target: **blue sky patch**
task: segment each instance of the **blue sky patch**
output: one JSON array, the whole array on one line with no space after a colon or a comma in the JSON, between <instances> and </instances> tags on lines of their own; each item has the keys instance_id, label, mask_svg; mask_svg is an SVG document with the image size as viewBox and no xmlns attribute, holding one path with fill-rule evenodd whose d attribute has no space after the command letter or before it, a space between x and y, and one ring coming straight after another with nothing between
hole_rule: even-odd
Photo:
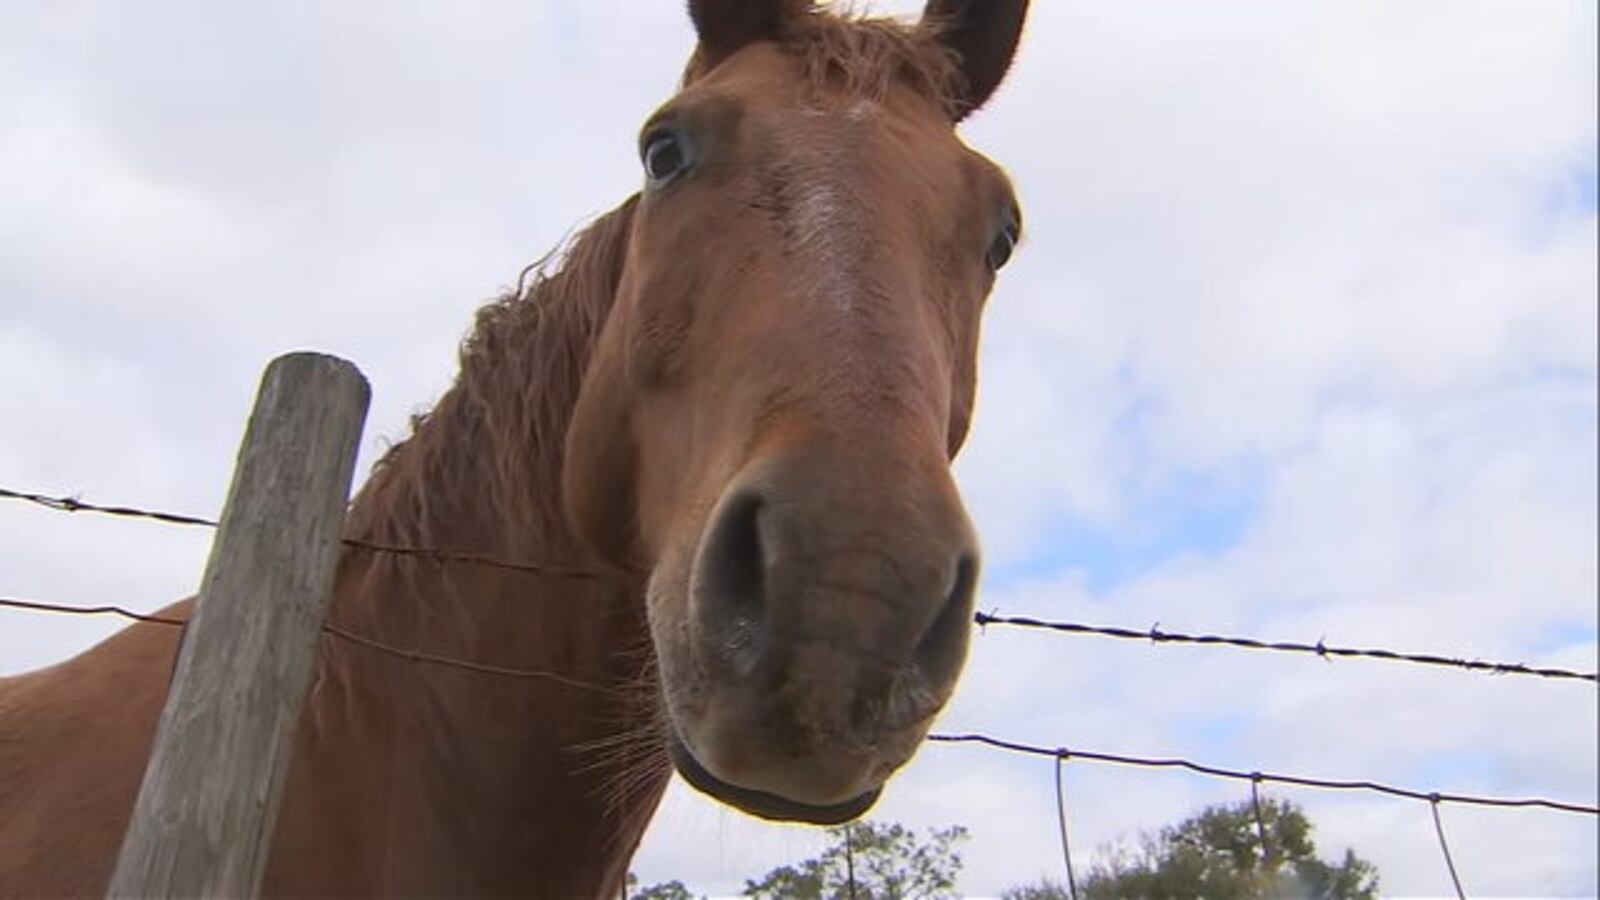
<instances>
[{"instance_id":1,"label":"blue sky patch","mask_svg":"<svg viewBox=\"0 0 1600 900\"><path fill-rule=\"evenodd\" d=\"M1595 643L1600 636L1593 620L1585 622L1573 620L1546 623L1540 628L1533 640L1531 651L1540 654L1554 653L1576 646Z\"/></svg>"},{"instance_id":2,"label":"blue sky patch","mask_svg":"<svg viewBox=\"0 0 1600 900\"><path fill-rule=\"evenodd\" d=\"M1041 529L1047 536L1032 555L988 573L989 587L996 588L1022 581L1059 576L1075 570L1083 574L1087 589L1096 594L1107 592L1163 564L1188 556L1215 556L1234 546L1257 518L1263 490L1263 474L1257 467L1245 472L1241 468L1179 473L1153 489L1124 486L1126 514L1116 522L1097 522L1073 515L1063 515L1046 522Z\"/></svg>"},{"instance_id":3,"label":"blue sky patch","mask_svg":"<svg viewBox=\"0 0 1600 900\"><path fill-rule=\"evenodd\" d=\"M1591 216L1600 211L1600 171L1595 164L1591 153L1591 162L1570 167L1551 182L1544 190L1540 199L1540 209L1551 217L1559 218Z\"/></svg>"},{"instance_id":4,"label":"blue sky patch","mask_svg":"<svg viewBox=\"0 0 1600 900\"><path fill-rule=\"evenodd\" d=\"M1238 744L1255 722L1255 717L1241 713L1213 715L1182 720L1177 724L1174 736L1181 745L1199 747L1209 751L1226 751Z\"/></svg>"}]
</instances>

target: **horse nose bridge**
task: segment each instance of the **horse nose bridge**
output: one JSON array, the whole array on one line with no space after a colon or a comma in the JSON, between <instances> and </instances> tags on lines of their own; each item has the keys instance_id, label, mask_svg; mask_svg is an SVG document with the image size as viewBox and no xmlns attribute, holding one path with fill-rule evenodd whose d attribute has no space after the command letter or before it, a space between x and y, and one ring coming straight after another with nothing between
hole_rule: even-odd
<instances>
[{"instance_id":1,"label":"horse nose bridge","mask_svg":"<svg viewBox=\"0 0 1600 900\"><path fill-rule=\"evenodd\" d=\"M879 156L876 116L863 111L874 104L858 103L848 109L811 109L786 118L779 129L784 136L753 182L760 196L756 205L768 213L779 237L788 278L806 298L845 311L868 312L881 306L872 302L876 295L897 291L894 262L906 249L898 238L906 229L891 227L903 214L904 203L892 196L870 162Z\"/></svg>"}]
</instances>

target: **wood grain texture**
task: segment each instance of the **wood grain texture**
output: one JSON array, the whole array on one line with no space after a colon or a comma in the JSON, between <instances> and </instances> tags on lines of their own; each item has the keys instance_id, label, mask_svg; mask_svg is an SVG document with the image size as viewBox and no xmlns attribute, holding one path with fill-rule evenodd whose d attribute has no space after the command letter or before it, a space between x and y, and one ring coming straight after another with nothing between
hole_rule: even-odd
<instances>
[{"instance_id":1,"label":"wood grain texture","mask_svg":"<svg viewBox=\"0 0 1600 900\"><path fill-rule=\"evenodd\" d=\"M199 601L182 643L156 739L107 894L114 897L244 897L257 895L276 821L281 790L332 587L344 513L370 393L364 377L348 362L321 354L294 353L276 359L267 367L239 454L234 478L201 586Z\"/></svg>"}]
</instances>

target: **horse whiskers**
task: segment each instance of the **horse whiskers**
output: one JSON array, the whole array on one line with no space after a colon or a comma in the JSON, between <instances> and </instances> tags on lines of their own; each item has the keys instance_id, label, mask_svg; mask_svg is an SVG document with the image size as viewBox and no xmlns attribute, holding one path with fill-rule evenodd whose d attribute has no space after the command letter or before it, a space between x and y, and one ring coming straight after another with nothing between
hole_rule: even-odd
<instances>
[{"instance_id":1,"label":"horse whiskers","mask_svg":"<svg viewBox=\"0 0 1600 900\"><path fill-rule=\"evenodd\" d=\"M608 808L613 815L629 795L660 779L659 767L666 763L666 718L659 700L659 689L650 675L653 669L653 657L646 665L637 681L618 690L622 703L611 717L618 728L610 734L568 746L565 750L580 757L582 761L575 767L578 772L606 774L598 792L607 796Z\"/></svg>"},{"instance_id":2,"label":"horse whiskers","mask_svg":"<svg viewBox=\"0 0 1600 900\"><path fill-rule=\"evenodd\" d=\"M670 776L671 766L665 744L665 736L653 715L644 720L645 724L622 729L613 734L567 748L589 758L574 770L583 773L599 773L602 777L593 794L603 805L612 827L607 829L607 846L612 849L627 850L617 846L624 836L637 833L640 820L649 815L655 804L653 796Z\"/></svg>"},{"instance_id":3,"label":"horse whiskers","mask_svg":"<svg viewBox=\"0 0 1600 900\"><path fill-rule=\"evenodd\" d=\"M570 746L566 750L584 758L575 771L603 775L595 794L605 802L607 818L615 824L611 839L615 840L632 831L629 826L637 816L646 815L655 803L638 804L639 800L658 788L670 776L671 766L666 747L667 725L664 711L659 702L659 689L651 675L654 669L653 660L648 661L635 688L625 700L617 718L618 729L611 734ZM647 811L635 811L636 806Z\"/></svg>"},{"instance_id":4,"label":"horse whiskers","mask_svg":"<svg viewBox=\"0 0 1600 900\"><path fill-rule=\"evenodd\" d=\"M613 778L629 770L635 762L641 759L650 759L662 754L665 750L664 744L644 737L631 742L596 752L588 757L585 761L572 767L573 773L604 773Z\"/></svg>"},{"instance_id":5,"label":"horse whiskers","mask_svg":"<svg viewBox=\"0 0 1600 900\"><path fill-rule=\"evenodd\" d=\"M618 731L596 738L572 744L565 748L569 752L587 755L592 753L613 751L617 748L645 744L660 743L662 733L658 723L652 719L642 722L635 720Z\"/></svg>"},{"instance_id":6,"label":"horse whiskers","mask_svg":"<svg viewBox=\"0 0 1600 900\"><path fill-rule=\"evenodd\" d=\"M671 776L672 767L665 751L648 757L623 771L603 789L606 817L612 824L605 837L605 847L612 852L631 852L632 848L621 846L628 835L639 835L655 808L661 788Z\"/></svg>"}]
</instances>

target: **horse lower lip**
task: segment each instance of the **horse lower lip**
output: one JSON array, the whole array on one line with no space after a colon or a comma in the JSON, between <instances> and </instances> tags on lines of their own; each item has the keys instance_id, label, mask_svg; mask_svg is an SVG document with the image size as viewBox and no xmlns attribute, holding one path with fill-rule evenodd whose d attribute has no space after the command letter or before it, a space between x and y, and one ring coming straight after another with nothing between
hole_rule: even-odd
<instances>
[{"instance_id":1,"label":"horse lower lip","mask_svg":"<svg viewBox=\"0 0 1600 900\"><path fill-rule=\"evenodd\" d=\"M812 805L790 800L775 794L729 784L714 776L697 761L675 734L669 739L669 750L676 769L692 787L759 818L780 821L800 821L821 825L837 825L862 816L876 801L882 789L874 789L840 803L828 805Z\"/></svg>"}]
</instances>

